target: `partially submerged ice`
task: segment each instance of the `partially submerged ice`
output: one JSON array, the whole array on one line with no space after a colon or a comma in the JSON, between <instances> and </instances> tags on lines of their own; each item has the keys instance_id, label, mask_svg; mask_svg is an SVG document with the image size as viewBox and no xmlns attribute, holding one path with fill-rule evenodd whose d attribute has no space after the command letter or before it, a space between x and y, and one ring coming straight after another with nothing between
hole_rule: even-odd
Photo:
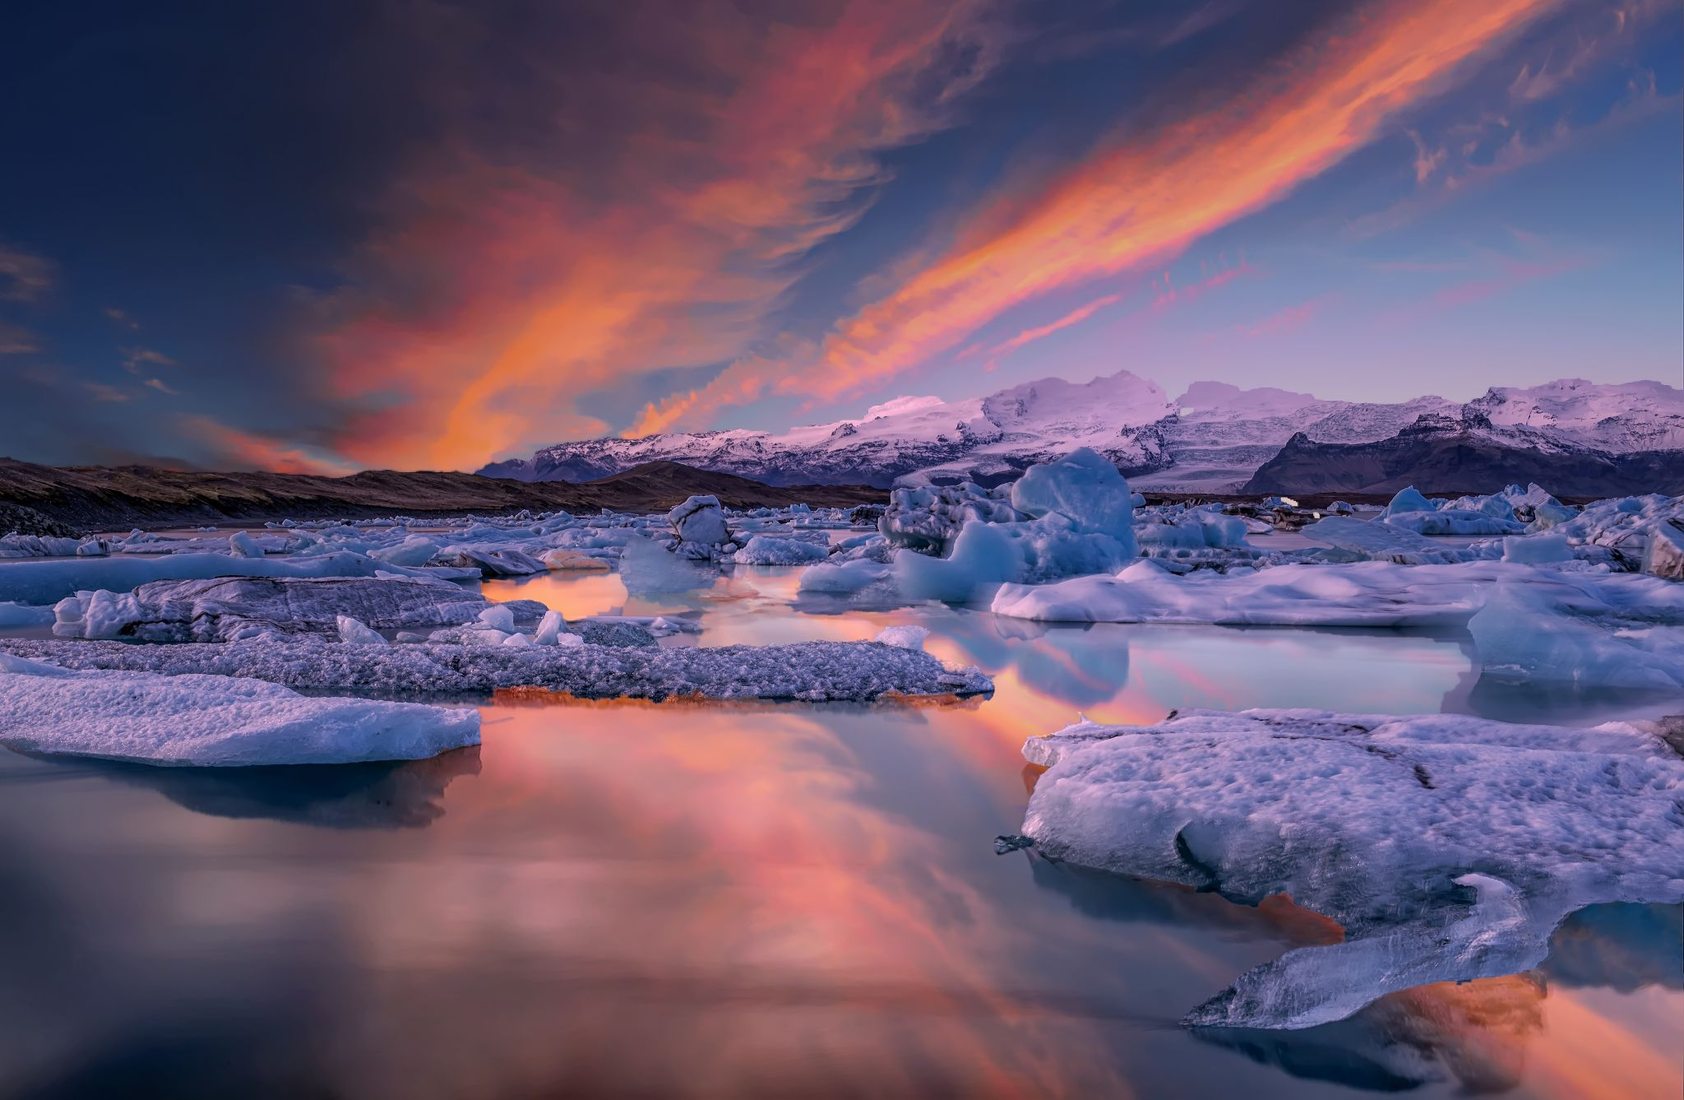
<instances>
[{"instance_id":1,"label":"partially submerged ice","mask_svg":"<svg viewBox=\"0 0 1684 1100\"><path fill-rule=\"evenodd\" d=\"M426 642L398 645L345 644L312 636L203 644L137 645L125 642L0 639L0 652L71 668L246 677L313 692L352 692L394 697L481 697L506 688L534 688L591 698L843 701L868 702L897 697L971 696L992 691L991 680L975 668L951 670L924 651L865 642L813 642L788 645L662 648L651 645L593 644L589 622L583 644L559 645L524 644L472 645ZM648 637L649 630L624 622L610 625Z\"/></svg>"},{"instance_id":2,"label":"partially submerged ice","mask_svg":"<svg viewBox=\"0 0 1684 1100\"><path fill-rule=\"evenodd\" d=\"M1343 925L1344 942L1297 949L1251 971L1185 1018L1189 1025L1297 1029L1342 1019L1387 993L1423 984L1513 974L1543 961L1552 931L1571 913L1588 905L1618 901L1676 903L1684 894L1684 722L1610 723L1591 729L1514 725L1455 715L1395 717L1304 710L1254 710L1235 713L1194 711L1143 728L1080 724L1024 745L1025 758L1048 769L1037 781L1022 828L1042 855L1089 868L1184 884L1252 904L1281 893Z\"/></svg>"},{"instance_id":3,"label":"partially submerged ice","mask_svg":"<svg viewBox=\"0 0 1684 1100\"><path fill-rule=\"evenodd\" d=\"M0 743L22 752L99 758L163 766L215 767L336 764L428 758L451 749L480 743L480 715L473 709L359 699L309 697L273 683L224 675L174 675L129 671L78 671L0 653Z\"/></svg>"},{"instance_id":4,"label":"partially submerged ice","mask_svg":"<svg viewBox=\"0 0 1684 1100\"><path fill-rule=\"evenodd\" d=\"M1172 574L1153 561L1141 561L1112 575L1080 577L1042 586L1004 585L996 593L990 609L997 615L1051 622L1109 622L1195 625L1468 629L1480 667L1500 680L1585 686L1660 688L1684 687L1684 585L1640 574L1615 573L1577 563L1534 564L1497 560L1407 567L1382 561L1337 565L1290 564L1252 572Z\"/></svg>"}]
</instances>

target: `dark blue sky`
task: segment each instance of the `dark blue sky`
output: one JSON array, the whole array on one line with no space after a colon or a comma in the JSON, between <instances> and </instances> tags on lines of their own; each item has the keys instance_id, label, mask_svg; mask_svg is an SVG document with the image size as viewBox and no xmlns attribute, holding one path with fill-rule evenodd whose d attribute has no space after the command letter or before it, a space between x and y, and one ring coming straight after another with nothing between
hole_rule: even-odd
<instances>
[{"instance_id":1,"label":"dark blue sky","mask_svg":"<svg viewBox=\"0 0 1684 1100\"><path fill-rule=\"evenodd\" d=\"M298 469L464 467L581 434L831 419L902 392L965 396L1035 377L1135 371L1175 393L1203 377L1370 400L1477 391L1562 377L1681 382L1681 66L1684 20L1676 3L1422 0L1359 3L855 2L474 4L307 0L301 3L25 4L7 11L0 58L0 453L49 462L143 461Z\"/></svg>"}]
</instances>

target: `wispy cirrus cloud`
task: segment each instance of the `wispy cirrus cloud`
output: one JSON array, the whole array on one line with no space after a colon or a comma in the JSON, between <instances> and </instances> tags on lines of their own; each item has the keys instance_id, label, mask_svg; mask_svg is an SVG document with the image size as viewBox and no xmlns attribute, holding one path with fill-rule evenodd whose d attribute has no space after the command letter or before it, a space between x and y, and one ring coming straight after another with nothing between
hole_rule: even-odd
<instances>
[{"instance_id":1,"label":"wispy cirrus cloud","mask_svg":"<svg viewBox=\"0 0 1684 1100\"><path fill-rule=\"evenodd\" d=\"M314 448L225 424L209 416L184 413L174 421L181 433L212 454L211 464L220 469L260 470L280 473L341 476L354 472L356 467L335 458L320 448Z\"/></svg>"},{"instance_id":2,"label":"wispy cirrus cloud","mask_svg":"<svg viewBox=\"0 0 1684 1100\"><path fill-rule=\"evenodd\" d=\"M980 0L859 0L785 5L773 21L721 2L666 8L610 67L569 73L569 86L530 88L536 133L517 144L483 141L470 111L439 137L437 156L402 173L390 202L400 211L350 259L345 288L317 303L325 376L339 401L366 409L341 425L334 444L360 461L465 468L564 435L600 432L607 426L577 408L577 397L648 372L731 360L764 335L765 320L799 276L804 255L856 222L887 173L878 155L947 125L959 99L991 70L1002 32ZM613 126L601 127L589 115L603 103L615 104ZM570 149L578 165L556 160Z\"/></svg>"},{"instance_id":3,"label":"wispy cirrus cloud","mask_svg":"<svg viewBox=\"0 0 1684 1100\"><path fill-rule=\"evenodd\" d=\"M22 327L0 321L0 355L22 355L39 351L41 345L39 337L34 333Z\"/></svg>"},{"instance_id":4,"label":"wispy cirrus cloud","mask_svg":"<svg viewBox=\"0 0 1684 1100\"><path fill-rule=\"evenodd\" d=\"M1068 172L1016 199L1016 214L983 239L967 239L834 328L810 353L799 358L752 358L736 362L709 386L649 406L634 431L643 434L707 418L723 407L768 395L841 396L930 362L1009 309L1050 293L1173 258L1195 240L1277 200L1380 136L1400 113L1440 92L1465 72L1468 64L1557 7L1555 0L1504 0L1472 6L1447 0L1369 4L1337 30L1319 36L1284 65L1150 132L1121 135Z\"/></svg>"},{"instance_id":5,"label":"wispy cirrus cloud","mask_svg":"<svg viewBox=\"0 0 1684 1100\"><path fill-rule=\"evenodd\" d=\"M0 243L0 300L19 302L35 302L51 290L57 279L57 267L53 262L42 256Z\"/></svg>"}]
</instances>

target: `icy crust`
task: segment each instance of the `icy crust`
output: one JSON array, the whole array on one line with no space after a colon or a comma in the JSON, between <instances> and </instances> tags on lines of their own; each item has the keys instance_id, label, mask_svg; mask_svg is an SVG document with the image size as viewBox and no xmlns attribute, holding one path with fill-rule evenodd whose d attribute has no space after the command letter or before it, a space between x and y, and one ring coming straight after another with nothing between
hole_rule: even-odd
<instances>
[{"instance_id":1,"label":"icy crust","mask_svg":"<svg viewBox=\"0 0 1684 1100\"><path fill-rule=\"evenodd\" d=\"M163 766L216 767L331 764L421 759L480 742L480 718L475 710L357 699L307 697L277 684L223 675L168 675L130 671L78 671L0 654L0 743L24 752L101 758Z\"/></svg>"},{"instance_id":2,"label":"icy crust","mask_svg":"<svg viewBox=\"0 0 1684 1100\"><path fill-rule=\"evenodd\" d=\"M1674 903L1684 899L1684 762L1655 724L1612 723L1586 730L1500 723L1454 715L1395 717L1302 710L1255 710L1236 713L1193 711L1149 727L1113 727L1084 723L1024 744L1024 757L1049 769L1037 782L1022 828L1044 856L1100 870L1181 883L1253 904L1281 892L1344 926L1344 943L1298 949L1241 976L1233 986L1186 1016L1189 1025L1297 1029L1342 1019L1386 993L1428 983L1504 975L1531 968L1546 957L1550 934L1565 917L1587 905L1618 901Z\"/></svg>"},{"instance_id":3,"label":"icy crust","mask_svg":"<svg viewBox=\"0 0 1684 1100\"><path fill-rule=\"evenodd\" d=\"M531 687L591 698L631 697L658 700L679 697L737 700L873 701L896 696L968 696L992 692L992 681L975 669L952 671L923 651L871 643L815 642L788 645L666 648L588 644L565 646L489 646L422 643L388 646L356 645L301 636L295 639L153 646L115 642L0 639L0 651L73 668L246 677L313 692L348 692L394 697L481 697L504 688Z\"/></svg>"}]
</instances>

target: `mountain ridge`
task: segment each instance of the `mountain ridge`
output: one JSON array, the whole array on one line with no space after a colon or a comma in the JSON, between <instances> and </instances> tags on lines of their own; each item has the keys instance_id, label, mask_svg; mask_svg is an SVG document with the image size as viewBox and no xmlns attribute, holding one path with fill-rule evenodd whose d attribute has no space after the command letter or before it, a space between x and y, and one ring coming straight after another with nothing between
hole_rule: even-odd
<instances>
[{"instance_id":1,"label":"mountain ridge","mask_svg":"<svg viewBox=\"0 0 1684 1100\"><path fill-rule=\"evenodd\" d=\"M909 394L874 405L862 417L771 432L739 429L576 441L538 449L531 458L492 463L478 472L487 477L532 482L597 479L643 461L668 460L781 485L850 482L886 487L898 482L929 480L996 482L1009 479L1032 463L1087 445L1106 455L1144 491L1237 493L1299 433L1315 444L1366 444L1392 438L1427 417L1474 423L1488 444L1558 455L1597 452L1612 455L1684 448L1684 391L1652 380L1608 385L1566 378L1531 387L1492 387L1469 403L1429 395L1395 403L1342 401L1271 387L1246 389L1224 382L1195 382L1173 401L1155 383L1124 370L1079 384L1056 378L1035 380L962 402Z\"/></svg>"}]
</instances>

